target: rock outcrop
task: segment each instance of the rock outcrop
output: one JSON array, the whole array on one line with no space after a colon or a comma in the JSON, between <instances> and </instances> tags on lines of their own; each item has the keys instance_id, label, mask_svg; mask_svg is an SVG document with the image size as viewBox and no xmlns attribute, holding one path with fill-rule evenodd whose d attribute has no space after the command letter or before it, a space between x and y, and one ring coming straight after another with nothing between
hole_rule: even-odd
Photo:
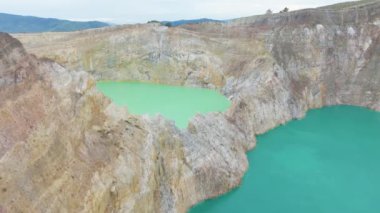
<instances>
[{"instance_id":1,"label":"rock outcrop","mask_svg":"<svg viewBox=\"0 0 380 213\"><path fill-rule=\"evenodd\" d=\"M47 59L39 59L26 53L18 41L5 34L0 34L0 211L13 212L23 211L42 212L50 211L87 212L184 212L192 205L202 200L222 194L239 185L241 179L248 166L245 152L255 147L255 135L263 133L294 118L301 118L308 109L329 105L346 104L363 106L380 111L380 3L376 2L337 10L327 9L307 10L284 14L251 18L227 23L191 25L180 28L167 28L152 24L116 27L71 33L50 33L27 35L15 35L26 47L27 51L35 54L40 58L51 58L62 65L57 64ZM129 115L125 108L118 108L95 90L94 85L95 80L135 80L215 88L223 92L232 102L232 107L225 113L214 113L203 116L199 115L192 120L186 130L179 130L170 122L161 117L152 118Z\"/></svg>"}]
</instances>

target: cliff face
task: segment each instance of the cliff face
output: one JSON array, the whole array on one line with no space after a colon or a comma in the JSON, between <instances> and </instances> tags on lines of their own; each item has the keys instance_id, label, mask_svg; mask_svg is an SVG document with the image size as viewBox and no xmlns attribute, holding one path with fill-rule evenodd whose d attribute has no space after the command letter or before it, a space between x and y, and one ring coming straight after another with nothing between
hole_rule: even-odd
<instances>
[{"instance_id":1,"label":"cliff face","mask_svg":"<svg viewBox=\"0 0 380 213\"><path fill-rule=\"evenodd\" d=\"M152 25L127 26L71 33L53 33L26 35L16 35L31 53L55 60L69 69L82 71L69 71L49 60L41 60L27 54L16 40L3 33L0 37L1 50L0 55L0 155L0 209L7 211L56 211L61 210L90 212L184 212L192 205L204 199L224 193L238 185L248 165L245 152L255 146L255 136L292 119L302 117L308 109L327 105L346 104L359 105L380 111L380 37L380 2L341 10L322 9L301 11L287 14L250 18L226 24L209 24L191 25L180 28L169 28ZM136 80L217 88L232 100L232 106L225 114L217 113L195 117L185 131L178 130L171 122L159 117L155 118L131 116L124 109L116 107L95 90L93 80Z\"/></svg>"},{"instance_id":2,"label":"cliff face","mask_svg":"<svg viewBox=\"0 0 380 213\"><path fill-rule=\"evenodd\" d=\"M238 38L220 38L210 35L178 28L169 28L153 24L139 25L113 27L109 28L71 33L55 33L16 35L23 43L29 51L41 57L51 58L73 70L85 70L91 73L96 79L111 80L135 80L183 85L182 84L207 87L216 87L221 88L225 83L225 72L232 71L240 69L240 57L245 57L241 60L250 60L256 55L265 52L263 42L253 39L246 39L242 41ZM230 30L226 26L222 25L225 30Z\"/></svg>"}]
</instances>

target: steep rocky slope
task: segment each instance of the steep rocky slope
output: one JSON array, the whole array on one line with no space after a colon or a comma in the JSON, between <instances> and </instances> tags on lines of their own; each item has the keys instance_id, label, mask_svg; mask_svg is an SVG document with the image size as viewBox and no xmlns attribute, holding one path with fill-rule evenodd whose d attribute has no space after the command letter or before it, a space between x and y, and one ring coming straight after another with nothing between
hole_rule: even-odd
<instances>
[{"instance_id":1,"label":"steep rocky slope","mask_svg":"<svg viewBox=\"0 0 380 213\"><path fill-rule=\"evenodd\" d=\"M0 91L0 211L5 212L110 212L183 212L192 204L211 195L216 195L224 192L238 183L246 168L245 149L240 143L247 140L244 135L221 114L207 117L197 117L190 131L180 132L173 124L161 118L144 118L128 115L125 109L117 108L95 90L94 82L86 72L70 72L61 66L49 60L40 60L27 54L19 42L6 34L0 34ZM215 171L211 176L208 171Z\"/></svg>"},{"instance_id":2,"label":"steep rocky slope","mask_svg":"<svg viewBox=\"0 0 380 213\"><path fill-rule=\"evenodd\" d=\"M380 111L380 2L339 10L325 9L296 11L292 13L246 19L226 24L205 24L184 26L180 28L169 28L153 25L125 26L71 33L50 33L27 35L16 35L29 51L40 57L51 58L73 71L69 72L63 67L48 60L41 60L27 54L18 42L6 35L1 35L0 97L0 111L2 115L0 133L1 208L9 211L31 209L40 211L64 209L68 211L123 212L185 212L187 208L203 199L219 195L238 185L247 167L245 152L255 146L255 136L294 118L301 118L308 109L327 105L348 104L363 106ZM136 80L216 88L232 100L232 106L227 112L194 117L186 130L180 131L170 122L162 118L154 118L131 116L125 110L114 106L94 89L92 77L97 80Z\"/></svg>"}]
</instances>

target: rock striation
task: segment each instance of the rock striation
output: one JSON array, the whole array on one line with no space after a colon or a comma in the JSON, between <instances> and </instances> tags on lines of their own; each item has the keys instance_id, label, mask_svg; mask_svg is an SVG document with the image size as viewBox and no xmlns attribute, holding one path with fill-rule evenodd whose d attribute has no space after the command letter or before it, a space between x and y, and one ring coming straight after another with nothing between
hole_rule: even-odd
<instances>
[{"instance_id":1,"label":"rock striation","mask_svg":"<svg viewBox=\"0 0 380 213\"><path fill-rule=\"evenodd\" d=\"M27 54L20 42L6 34L0 34L0 212L60 212L184 212L193 205L205 199L220 195L239 185L248 165L245 152L255 147L255 135L263 133L292 119L303 117L308 109L331 105L346 104L362 106L380 111L380 2L371 2L337 9L325 8L297 11L291 13L240 19L227 23L210 23L171 28L151 24L115 27L70 33L51 33L15 35L34 56ZM161 117L152 118L130 115L126 109L115 106L94 88L95 80L133 80L192 86L206 87L218 89L231 99L232 107L225 113L214 113L194 117L186 130L178 130L173 123Z\"/></svg>"}]
</instances>

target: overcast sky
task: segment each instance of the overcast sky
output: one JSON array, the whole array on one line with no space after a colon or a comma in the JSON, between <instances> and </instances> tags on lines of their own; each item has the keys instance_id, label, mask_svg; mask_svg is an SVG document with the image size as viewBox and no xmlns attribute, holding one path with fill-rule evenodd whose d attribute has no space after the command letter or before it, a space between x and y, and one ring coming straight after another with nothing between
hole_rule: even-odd
<instances>
[{"instance_id":1,"label":"overcast sky","mask_svg":"<svg viewBox=\"0 0 380 213\"><path fill-rule=\"evenodd\" d=\"M167 20L190 19L200 18L227 19L262 14L269 8L276 12L282 9L286 6L292 10L315 7L341 2L345 0L242 0L0 0L0 12L24 15L30 15L44 17L51 17L65 19L85 21L86 20L96 20L110 22L118 24L127 23L140 23L155 19L158 20Z\"/></svg>"}]
</instances>

